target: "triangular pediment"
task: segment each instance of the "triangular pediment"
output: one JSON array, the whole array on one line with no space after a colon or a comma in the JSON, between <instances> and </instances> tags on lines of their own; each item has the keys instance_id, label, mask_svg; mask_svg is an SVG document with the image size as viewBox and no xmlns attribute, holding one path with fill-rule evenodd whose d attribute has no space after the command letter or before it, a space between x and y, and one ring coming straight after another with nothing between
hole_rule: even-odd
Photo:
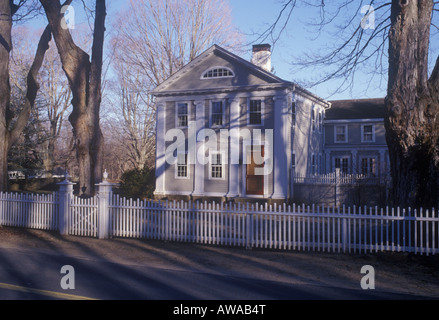
<instances>
[{"instance_id":1,"label":"triangular pediment","mask_svg":"<svg viewBox=\"0 0 439 320\"><path fill-rule=\"evenodd\" d=\"M216 45L214 45L177 72L153 90L152 94L158 96L163 95L185 93L185 94L209 91L234 90L238 90L241 88L249 88L266 87L284 85L289 85L290 82L283 80L259 67ZM209 77L202 77L211 69L216 73L210 72ZM219 71L218 74L215 70L227 70L227 72Z\"/></svg>"}]
</instances>

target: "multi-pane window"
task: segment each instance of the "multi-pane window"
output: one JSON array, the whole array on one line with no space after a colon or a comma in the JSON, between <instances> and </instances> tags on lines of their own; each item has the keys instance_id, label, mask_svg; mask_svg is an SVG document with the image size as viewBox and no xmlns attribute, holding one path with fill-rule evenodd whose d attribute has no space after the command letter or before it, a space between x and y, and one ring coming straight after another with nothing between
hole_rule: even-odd
<instances>
[{"instance_id":1,"label":"multi-pane window","mask_svg":"<svg viewBox=\"0 0 439 320\"><path fill-rule=\"evenodd\" d=\"M177 157L177 177L182 178L187 178L188 176L188 169L187 158L187 154L178 154Z\"/></svg>"},{"instance_id":2,"label":"multi-pane window","mask_svg":"<svg viewBox=\"0 0 439 320\"><path fill-rule=\"evenodd\" d=\"M376 158L372 157L370 158L362 158L361 161L361 173L364 175L370 176L375 176L376 174Z\"/></svg>"},{"instance_id":3,"label":"multi-pane window","mask_svg":"<svg viewBox=\"0 0 439 320\"><path fill-rule=\"evenodd\" d=\"M224 113L224 105L222 101L213 101L211 105L211 126L221 126L223 125Z\"/></svg>"},{"instance_id":4,"label":"multi-pane window","mask_svg":"<svg viewBox=\"0 0 439 320\"><path fill-rule=\"evenodd\" d=\"M335 126L335 142L339 142L337 143L343 142L347 142L347 126L343 125L339 126Z\"/></svg>"},{"instance_id":5,"label":"multi-pane window","mask_svg":"<svg viewBox=\"0 0 439 320\"><path fill-rule=\"evenodd\" d=\"M374 142L374 126L372 125L363 125L362 128L362 141L365 142Z\"/></svg>"},{"instance_id":6,"label":"multi-pane window","mask_svg":"<svg viewBox=\"0 0 439 320\"><path fill-rule=\"evenodd\" d=\"M350 173L349 172L349 159L347 158L335 158L335 168L341 169L340 170L340 172L346 174Z\"/></svg>"},{"instance_id":7,"label":"multi-pane window","mask_svg":"<svg viewBox=\"0 0 439 320\"><path fill-rule=\"evenodd\" d=\"M186 103L177 103L177 127L184 127L188 126L188 104Z\"/></svg>"},{"instance_id":8,"label":"multi-pane window","mask_svg":"<svg viewBox=\"0 0 439 320\"><path fill-rule=\"evenodd\" d=\"M250 100L249 107L249 124L252 125L258 125L262 124L262 100Z\"/></svg>"},{"instance_id":9,"label":"multi-pane window","mask_svg":"<svg viewBox=\"0 0 439 320\"><path fill-rule=\"evenodd\" d=\"M203 74L202 79L217 78L229 77L233 77L234 75L232 71L230 69L226 68L214 68L207 71Z\"/></svg>"},{"instance_id":10,"label":"multi-pane window","mask_svg":"<svg viewBox=\"0 0 439 320\"><path fill-rule=\"evenodd\" d=\"M211 162L210 164L211 168L210 177L213 179L222 179L223 177L223 167L222 154L220 153L212 153L211 156Z\"/></svg>"}]
</instances>

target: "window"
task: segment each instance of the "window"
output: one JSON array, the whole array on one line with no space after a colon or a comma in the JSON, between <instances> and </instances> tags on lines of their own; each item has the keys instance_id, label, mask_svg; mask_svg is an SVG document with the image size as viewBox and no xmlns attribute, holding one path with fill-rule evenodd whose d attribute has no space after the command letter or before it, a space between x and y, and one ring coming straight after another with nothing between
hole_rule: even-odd
<instances>
[{"instance_id":1,"label":"window","mask_svg":"<svg viewBox=\"0 0 439 320\"><path fill-rule=\"evenodd\" d=\"M179 127L187 127L188 125L188 103L177 103L177 121L176 126Z\"/></svg>"},{"instance_id":2,"label":"window","mask_svg":"<svg viewBox=\"0 0 439 320\"><path fill-rule=\"evenodd\" d=\"M222 126L224 123L225 114L224 109L224 105L223 101L212 101L211 104L211 117L210 122L211 120L211 126Z\"/></svg>"},{"instance_id":3,"label":"window","mask_svg":"<svg viewBox=\"0 0 439 320\"><path fill-rule=\"evenodd\" d=\"M177 157L177 164L176 162L177 168L176 177L179 178L187 178L188 176L188 169L187 158L187 154L178 154Z\"/></svg>"},{"instance_id":4,"label":"window","mask_svg":"<svg viewBox=\"0 0 439 320\"><path fill-rule=\"evenodd\" d=\"M296 157L295 153L292 153L292 160L291 164L292 162L292 168L294 173L296 166Z\"/></svg>"},{"instance_id":5,"label":"window","mask_svg":"<svg viewBox=\"0 0 439 320\"><path fill-rule=\"evenodd\" d=\"M250 100L249 105L249 124L252 125L261 125L262 123L262 100Z\"/></svg>"},{"instance_id":6,"label":"window","mask_svg":"<svg viewBox=\"0 0 439 320\"><path fill-rule=\"evenodd\" d=\"M210 158L211 162L210 163L210 178L213 179L223 179L224 175L223 170L223 163L222 154L220 153L214 152L216 153L211 153Z\"/></svg>"},{"instance_id":7,"label":"window","mask_svg":"<svg viewBox=\"0 0 439 320\"><path fill-rule=\"evenodd\" d=\"M341 125L339 126L335 126L335 142L338 143L348 142L347 133L347 126L345 125Z\"/></svg>"},{"instance_id":8,"label":"window","mask_svg":"<svg viewBox=\"0 0 439 320\"><path fill-rule=\"evenodd\" d=\"M312 154L312 156L311 171L312 175L316 175L318 172L318 167L317 158L315 154Z\"/></svg>"},{"instance_id":9,"label":"window","mask_svg":"<svg viewBox=\"0 0 439 320\"><path fill-rule=\"evenodd\" d=\"M315 114L315 110L312 110L312 116L311 114L312 120L312 131L315 131L316 129L316 123Z\"/></svg>"},{"instance_id":10,"label":"window","mask_svg":"<svg viewBox=\"0 0 439 320\"><path fill-rule=\"evenodd\" d=\"M296 122L296 102L293 102L292 105L292 126L295 126Z\"/></svg>"},{"instance_id":11,"label":"window","mask_svg":"<svg viewBox=\"0 0 439 320\"><path fill-rule=\"evenodd\" d=\"M362 142L373 142L375 141L374 126L375 125L363 125L362 128Z\"/></svg>"},{"instance_id":12,"label":"window","mask_svg":"<svg viewBox=\"0 0 439 320\"><path fill-rule=\"evenodd\" d=\"M375 157L372 157L368 158L362 158L361 161L361 172L363 175L370 176L375 176L376 174L376 159Z\"/></svg>"},{"instance_id":13,"label":"window","mask_svg":"<svg viewBox=\"0 0 439 320\"><path fill-rule=\"evenodd\" d=\"M201 78L203 79L222 78L230 77L234 77L234 75L233 71L228 68L222 67L216 67L214 68L208 69L208 70L204 72Z\"/></svg>"},{"instance_id":14,"label":"window","mask_svg":"<svg viewBox=\"0 0 439 320\"><path fill-rule=\"evenodd\" d=\"M350 173L349 172L349 158L345 157L339 157L334 159L334 167L340 169L340 172L346 174Z\"/></svg>"}]
</instances>

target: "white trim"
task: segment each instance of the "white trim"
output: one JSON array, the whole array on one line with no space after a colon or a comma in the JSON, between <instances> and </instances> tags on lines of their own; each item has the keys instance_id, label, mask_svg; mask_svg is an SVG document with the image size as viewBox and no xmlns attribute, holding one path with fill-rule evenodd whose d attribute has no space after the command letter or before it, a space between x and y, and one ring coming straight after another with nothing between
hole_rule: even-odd
<instances>
[{"instance_id":1,"label":"white trim","mask_svg":"<svg viewBox=\"0 0 439 320\"><path fill-rule=\"evenodd\" d=\"M233 70L227 67L223 66L215 66L207 69L203 72L202 73L200 77L201 80L220 79L225 78L231 78L235 77L235 74ZM217 69L223 69L228 71L232 73L232 75L230 76L225 76L207 77L203 77L210 71L214 70Z\"/></svg>"},{"instance_id":2,"label":"white trim","mask_svg":"<svg viewBox=\"0 0 439 320\"><path fill-rule=\"evenodd\" d=\"M348 125L346 124L342 125L334 125L334 142L335 144L346 143L348 142ZM345 139L342 141L337 141L337 127L344 127L345 129Z\"/></svg>"},{"instance_id":3,"label":"white trim","mask_svg":"<svg viewBox=\"0 0 439 320\"><path fill-rule=\"evenodd\" d=\"M364 143L374 143L375 141L375 124L362 124L361 127L361 142ZM368 141L364 140L364 127L366 126L372 126L372 140Z\"/></svg>"}]
</instances>

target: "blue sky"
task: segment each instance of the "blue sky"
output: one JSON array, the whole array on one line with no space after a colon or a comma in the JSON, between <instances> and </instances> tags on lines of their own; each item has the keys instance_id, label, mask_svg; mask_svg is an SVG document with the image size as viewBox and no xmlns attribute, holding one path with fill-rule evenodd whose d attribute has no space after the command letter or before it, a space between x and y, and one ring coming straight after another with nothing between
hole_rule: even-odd
<instances>
[{"instance_id":1,"label":"blue sky","mask_svg":"<svg viewBox=\"0 0 439 320\"><path fill-rule=\"evenodd\" d=\"M307 52L318 52L326 48L331 39L323 37L313 40L314 36L304 24L315 20L315 14L310 7L300 7L295 9L295 14L284 32L273 48L272 63L276 75L286 80L301 83L302 80L307 81L313 80L316 75L308 70L299 72L293 70L291 63L301 57ZM248 52L242 57L249 60L251 55L251 45L258 42L256 34L266 30L269 25L275 21L282 7L281 0L230 0L233 22L245 34L248 45ZM374 86L369 86L369 76L358 72L353 91L331 95L338 83L333 80L316 87L306 88L312 92L326 99L339 99L385 97L385 84L378 85L375 81ZM107 19L107 25L127 0L110 0L107 5L108 12ZM30 22L35 26L43 27L45 23L44 18L40 18L38 22L34 20ZM76 24L87 23L84 17L76 16ZM270 39L263 41L272 44ZM358 24L362 17L358 15Z\"/></svg>"},{"instance_id":2,"label":"blue sky","mask_svg":"<svg viewBox=\"0 0 439 320\"><path fill-rule=\"evenodd\" d=\"M314 35L305 25L308 22L312 22L316 19L314 11L308 7L303 6L295 9L295 14L292 18L286 29L274 47L272 58L272 64L275 70L276 75L287 80L301 82L301 80L312 81L315 76L308 71L295 72L290 62L298 60L305 52L318 51L324 50L327 46L328 42L332 40L323 36L316 39ZM263 32L277 17L282 7L280 0L231 0L230 3L233 13L234 22L247 36L248 43L254 41L258 38L254 33ZM306 88L324 98L333 99L368 98L385 96L386 83L379 84L375 81L374 86L369 84L370 76L359 72L352 92L345 92L337 94L332 94L337 86L338 82L332 81L323 84L317 87ZM358 15L358 25L361 21L362 16ZM265 42L270 43L269 39ZM246 58L250 58L250 54Z\"/></svg>"}]
</instances>

